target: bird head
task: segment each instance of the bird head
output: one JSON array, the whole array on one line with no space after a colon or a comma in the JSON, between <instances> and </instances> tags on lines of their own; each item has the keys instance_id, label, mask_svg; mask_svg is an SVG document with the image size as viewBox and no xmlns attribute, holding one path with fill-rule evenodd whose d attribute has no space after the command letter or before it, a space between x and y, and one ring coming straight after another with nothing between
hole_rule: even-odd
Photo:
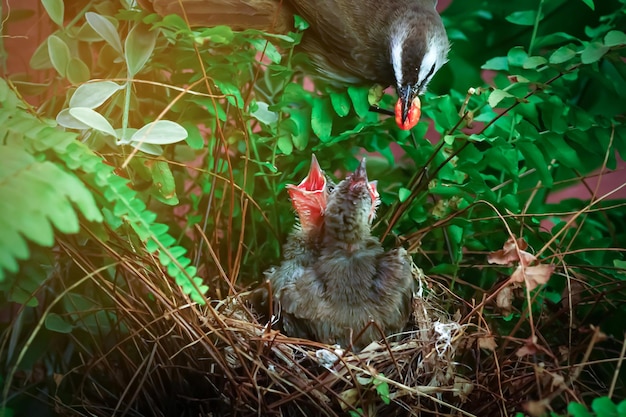
<instances>
[{"instance_id":1,"label":"bird head","mask_svg":"<svg viewBox=\"0 0 626 417\"><path fill-rule=\"evenodd\" d=\"M380 200L375 181L368 180L365 168L365 158L354 172L339 183L328 196L327 205L324 218L326 238L333 241L346 243L350 245L356 243L370 235L370 227Z\"/></svg>"},{"instance_id":2,"label":"bird head","mask_svg":"<svg viewBox=\"0 0 626 417\"><path fill-rule=\"evenodd\" d=\"M446 63L449 44L445 29L440 17L434 8L422 10L419 14L404 16L397 21L391 33L390 42L391 63L394 71L397 92L399 97L395 107L395 116L398 126L406 131L412 128L418 123L421 113L421 102L418 96L425 92L428 84L437 71Z\"/></svg>"},{"instance_id":3,"label":"bird head","mask_svg":"<svg viewBox=\"0 0 626 417\"><path fill-rule=\"evenodd\" d=\"M366 158L363 158L356 171L352 175L347 178L348 181L350 193L356 201L362 200L366 207L369 206L368 219L368 224L371 224L372 220L374 219L376 210L380 202L380 197L377 190L377 181L368 181L366 170Z\"/></svg>"},{"instance_id":4,"label":"bird head","mask_svg":"<svg viewBox=\"0 0 626 417\"><path fill-rule=\"evenodd\" d=\"M315 155L312 155L311 167L308 174L300 184L296 186L291 184L286 185L293 206L299 218L302 229L308 231L321 226L323 223L323 215L326 208L328 193L326 176L320 167Z\"/></svg>"}]
</instances>

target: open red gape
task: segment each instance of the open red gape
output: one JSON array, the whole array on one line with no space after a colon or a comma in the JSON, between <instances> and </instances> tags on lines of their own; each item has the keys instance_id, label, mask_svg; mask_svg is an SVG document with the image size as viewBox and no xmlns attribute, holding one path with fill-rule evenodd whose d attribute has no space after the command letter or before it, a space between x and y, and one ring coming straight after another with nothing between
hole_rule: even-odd
<instances>
[{"instance_id":1,"label":"open red gape","mask_svg":"<svg viewBox=\"0 0 626 417\"><path fill-rule=\"evenodd\" d=\"M321 226L323 219L323 214L326 208L327 192L326 188L327 180L315 156L313 155L310 169L308 174L302 182L297 186L290 184L286 186L294 208L300 220L300 223L303 229L308 230L311 228Z\"/></svg>"}]
</instances>

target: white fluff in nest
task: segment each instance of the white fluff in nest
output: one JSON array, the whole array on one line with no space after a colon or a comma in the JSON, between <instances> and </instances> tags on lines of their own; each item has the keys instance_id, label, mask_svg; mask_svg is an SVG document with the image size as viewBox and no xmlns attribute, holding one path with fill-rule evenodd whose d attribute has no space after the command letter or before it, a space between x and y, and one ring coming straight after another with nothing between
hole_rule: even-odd
<instances>
[{"instance_id":1,"label":"white fluff in nest","mask_svg":"<svg viewBox=\"0 0 626 417\"><path fill-rule=\"evenodd\" d=\"M326 349L320 349L316 351L315 355L318 360L318 363L322 366L328 369L331 369L333 365L337 362L344 352L339 346L336 346L334 352L332 352Z\"/></svg>"},{"instance_id":2,"label":"white fluff in nest","mask_svg":"<svg viewBox=\"0 0 626 417\"><path fill-rule=\"evenodd\" d=\"M435 347L439 356L442 357L448 349L452 349L451 341L455 333L461 328L460 324L455 322L443 323L437 320L433 325L434 330L438 335Z\"/></svg>"}]
</instances>

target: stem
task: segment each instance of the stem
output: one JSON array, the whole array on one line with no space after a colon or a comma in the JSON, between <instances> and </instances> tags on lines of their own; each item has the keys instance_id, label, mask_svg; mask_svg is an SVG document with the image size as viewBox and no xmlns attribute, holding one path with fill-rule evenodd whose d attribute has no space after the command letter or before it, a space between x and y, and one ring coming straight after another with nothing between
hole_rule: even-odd
<instances>
[{"instance_id":1,"label":"stem","mask_svg":"<svg viewBox=\"0 0 626 417\"><path fill-rule=\"evenodd\" d=\"M537 13L533 27L533 30L529 47L528 55L531 56L533 51L539 24L539 23L541 19L542 11L544 0L540 0L538 8Z\"/></svg>"},{"instance_id":2,"label":"stem","mask_svg":"<svg viewBox=\"0 0 626 417\"><path fill-rule=\"evenodd\" d=\"M126 87L124 91L124 107L122 117L122 132L121 136L124 141L126 138L126 133L128 126L130 107L131 92L132 78L130 78L126 83Z\"/></svg>"}]
</instances>

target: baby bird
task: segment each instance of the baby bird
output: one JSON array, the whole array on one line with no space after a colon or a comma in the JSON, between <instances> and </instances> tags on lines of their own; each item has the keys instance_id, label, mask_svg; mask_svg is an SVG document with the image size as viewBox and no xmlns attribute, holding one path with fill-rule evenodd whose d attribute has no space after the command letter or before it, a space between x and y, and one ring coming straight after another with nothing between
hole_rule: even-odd
<instances>
[{"instance_id":1,"label":"baby bird","mask_svg":"<svg viewBox=\"0 0 626 417\"><path fill-rule=\"evenodd\" d=\"M406 325L409 316L413 286L410 258L405 250L401 248L385 252L380 243L371 233L371 224L380 201L375 182L368 182L364 158L356 171L330 190L327 182L320 182L313 191L319 192L322 214L315 224L315 228L299 228L292 234L285 245L284 260L270 277L276 300L281 307L284 332L290 336L307 338L329 344L338 344L345 347L352 345L357 351L383 336L378 329L387 335L400 331ZM293 203L297 211L300 205Z\"/></svg>"}]
</instances>

